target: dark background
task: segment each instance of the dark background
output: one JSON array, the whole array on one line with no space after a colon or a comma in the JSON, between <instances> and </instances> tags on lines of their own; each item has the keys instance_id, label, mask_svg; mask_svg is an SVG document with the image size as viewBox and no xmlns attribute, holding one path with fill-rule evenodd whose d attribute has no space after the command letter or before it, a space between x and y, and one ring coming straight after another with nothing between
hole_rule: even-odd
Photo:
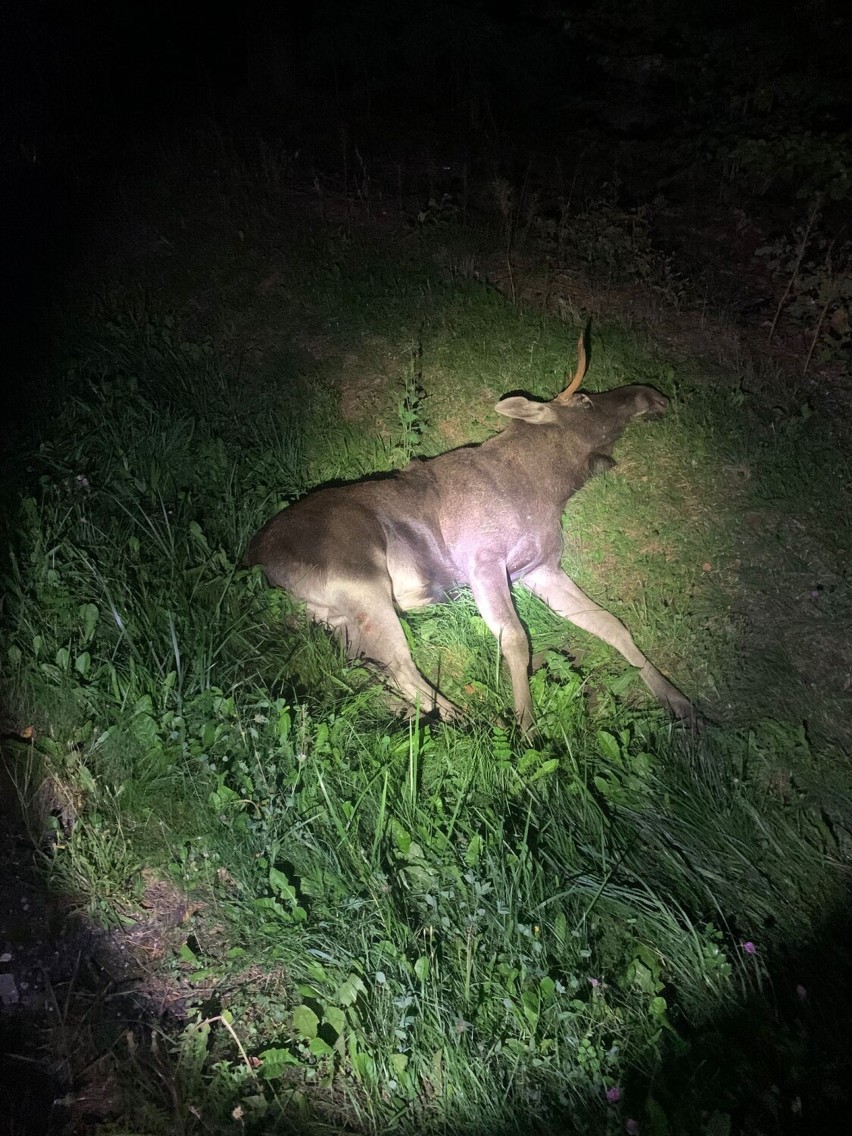
<instances>
[{"instance_id":1,"label":"dark background","mask_svg":"<svg viewBox=\"0 0 852 1136\"><path fill-rule=\"evenodd\" d=\"M688 275L744 321L771 316L776 300L736 271L742 247L718 245L715 265L705 263L703 235L745 213L762 235L785 232L801 217L809 187L780 167L767 185L726 184L723 154L737 141L838 134L852 126L851 19L844 6L824 0L797 3L669 0L510 3L506 0L320 2L307 5L131 3L114 0L27 0L0 8L0 174L2 193L0 451L20 426L36 426L51 401L56 364L66 347L52 320L53 307L73 281L96 238L103 243L103 203L120 187L143 181L217 129L235 143L263 138L273 147L301 153L306 168L331 169L339 165L342 134L359 147L377 178L402 166L413 179L419 164L438 161L451 191L462 166L470 180L540 178L543 212L567 191L593 195L604 184L624 208L655 206L656 237ZM834 1063L835 1082L846 1076L845 1009L851 1003L845 957L833 961L824 942L790 963L790 972L805 976L831 968L837 979L837 1011L802 1068ZM734 1037L752 1028L770 1066L773 1020L722 1022L718 1035ZM825 224L838 234L848 225L847 200L825 202ZM845 1101L825 1101L825 1117L842 1113ZM848 942L848 928L836 928L829 938Z\"/></svg>"},{"instance_id":2,"label":"dark background","mask_svg":"<svg viewBox=\"0 0 852 1136\"><path fill-rule=\"evenodd\" d=\"M777 138L786 131L841 131L852 122L848 13L824 0L796 3L675 0L596 0L592 2L461 0L322 2L299 6L253 2L241 4L32 0L5 5L0 16L0 174L4 190L3 355L9 371L26 385L4 395L5 419L42 399L38 375L48 307L99 223L99 204L117 177L146 177L170 146L187 144L212 120L238 138L262 135L324 164L338 161L343 130L378 169L382 160L413 166L427 154L448 164L465 161L467 177L504 175L513 185L533 166L555 168L580 191L616 181L621 204L647 204L662 192L668 205L688 204L692 211L719 206L718 156L734 135ZM769 190L761 186L759 210L769 230L791 223L802 187L780 175ZM686 261L691 253L669 233L669 245Z\"/></svg>"}]
</instances>

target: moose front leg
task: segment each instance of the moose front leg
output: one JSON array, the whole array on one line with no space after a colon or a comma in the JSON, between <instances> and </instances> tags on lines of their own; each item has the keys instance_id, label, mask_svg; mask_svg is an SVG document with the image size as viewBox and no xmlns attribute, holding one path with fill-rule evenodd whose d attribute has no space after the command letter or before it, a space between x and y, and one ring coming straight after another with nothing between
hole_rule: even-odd
<instances>
[{"instance_id":1,"label":"moose front leg","mask_svg":"<svg viewBox=\"0 0 852 1136\"><path fill-rule=\"evenodd\" d=\"M469 574L469 583L480 614L495 637L508 667L512 686L515 713L523 733L530 733L534 722L532 699L529 684L530 651L528 638L513 606L507 570L504 564L491 562L486 564L479 563Z\"/></svg>"},{"instance_id":2,"label":"moose front leg","mask_svg":"<svg viewBox=\"0 0 852 1136\"><path fill-rule=\"evenodd\" d=\"M561 570L555 567L541 566L523 577L523 583L557 613L581 628L595 635L619 651L631 665L638 668L642 679L661 704L677 718L696 721L696 712L690 701L655 668L637 646L629 632L617 618L594 602Z\"/></svg>"}]
</instances>

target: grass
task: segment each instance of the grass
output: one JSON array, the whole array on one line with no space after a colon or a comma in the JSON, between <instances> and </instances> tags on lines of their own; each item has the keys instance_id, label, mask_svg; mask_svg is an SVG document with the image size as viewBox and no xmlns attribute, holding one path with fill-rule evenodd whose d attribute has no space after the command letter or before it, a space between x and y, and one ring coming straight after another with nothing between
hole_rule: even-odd
<instances>
[{"instance_id":1,"label":"grass","mask_svg":"<svg viewBox=\"0 0 852 1136\"><path fill-rule=\"evenodd\" d=\"M491 288L429 268L427 233L383 251L359 235L304 220L292 230L286 277L275 304L281 332L247 375L205 337L186 338L173 318L121 305L90 334L67 385L74 394L47 421L15 516L13 555L5 570L3 678L10 714L36 728L30 789L47 773L74 795L74 815L59 819L43 857L54 881L108 922L145 921L154 880L196 898L159 969L180 993L186 1016L168 1035L138 1027L104 1056L122 1083L115 1107L136 1132L232 1132L235 1115L247 1131L523 1131L534 1114L544 1130L611 1133L638 1119L644 1132L719 1132L780 1080L807 1094L795 1018L774 1017L811 945L841 917L850 827L844 724L806 732L795 672L783 657L762 664L751 638L769 591L749 591L748 572L774 570L785 587L801 570L754 533L772 512L805 533L839 583L850 528L836 485L848 483L848 460L797 412L772 420L737 388L708 386L697 363L682 374L616 326L596 329L592 387L640 379L673 395L672 415L624 437L616 473L595 479L568 508L565 565L583 587L626 620L649 655L717 720L698 741L680 736L611 651L566 626L520 589L516 599L541 663L532 680L540 732L532 747L505 724L511 696L493 642L469 597L406 618L418 663L471 712L460 728L395 719L373 678L239 564L248 537L274 510L327 479L350 478L490 433L499 423L489 407L506 390L556 393L579 329L509 303ZM830 720L831 691L808 692L813 718ZM376 410L369 430L357 413L361 395ZM845 611L836 587L831 618Z\"/></svg>"}]
</instances>

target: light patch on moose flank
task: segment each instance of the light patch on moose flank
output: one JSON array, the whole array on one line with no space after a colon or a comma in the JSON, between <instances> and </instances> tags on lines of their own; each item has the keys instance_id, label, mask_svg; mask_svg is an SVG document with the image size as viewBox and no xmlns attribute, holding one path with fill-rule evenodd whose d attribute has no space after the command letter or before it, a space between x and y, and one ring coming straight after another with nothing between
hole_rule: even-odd
<instances>
[{"instance_id":1,"label":"light patch on moose flank","mask_svg":"<svg viewBox=\"0 0 852 1136\"><path fill-rule=\"evenodd\" d=\"M430 593L421 573L408 560L396 559L389 555L387 567L391 577L394 601L401 610L408 611L429 605L432 601Z\"/></svg>"}]
</instances>

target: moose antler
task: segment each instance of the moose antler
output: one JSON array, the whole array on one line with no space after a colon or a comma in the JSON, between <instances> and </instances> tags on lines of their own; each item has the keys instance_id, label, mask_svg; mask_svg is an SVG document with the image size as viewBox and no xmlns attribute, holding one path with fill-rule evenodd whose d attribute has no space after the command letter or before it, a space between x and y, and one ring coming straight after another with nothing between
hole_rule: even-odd
<instances>
[{"instance_id":1,"label":"moose antler","mask_svg":"<svg viewBox=\"0 0 852 1136\"><path fill-rule=\"evenodd\" d=\"M565 403L570 402L571 398L580 386L586 373L588 366L585 345L585 331L580 334L578 342L578 360L577 367L569 385L554 398L554 402Z\"/></svg>"}]
</instances>

